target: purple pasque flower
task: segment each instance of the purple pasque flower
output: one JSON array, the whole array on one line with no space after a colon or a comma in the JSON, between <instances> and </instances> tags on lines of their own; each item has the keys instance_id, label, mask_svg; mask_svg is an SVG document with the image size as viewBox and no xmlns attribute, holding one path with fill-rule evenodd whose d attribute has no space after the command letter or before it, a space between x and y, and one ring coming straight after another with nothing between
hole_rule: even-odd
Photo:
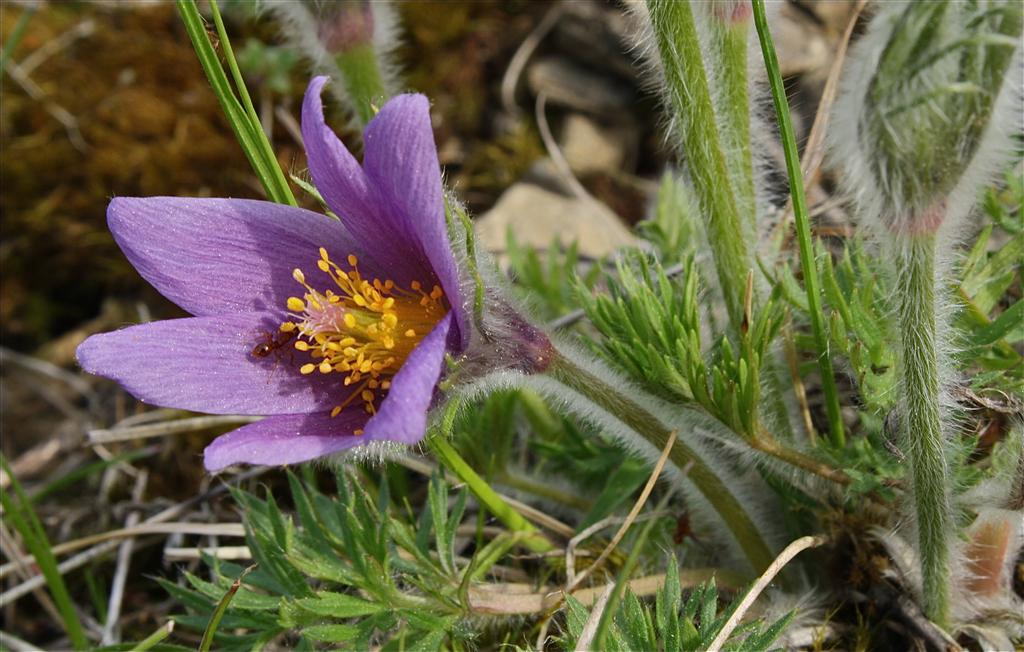
<instances>
[{"instance_id":1,"label":"purple pasque flower","mask_svg":"<svg viewBox=\"0 0 1024 652\"><path fill-rule=\"evenodd\" d=\"M113 237L141 275L159 291L195 317L146 323L88 338L78 349L77 357L85 371L111 378L144 402L200 412L270 416L217 438L205 451L205 467L213 472L235 463L275 465L302 462L378 439L413 444L424 436L426 417L448 353L460 354L470 339L458 274L447 233L441 179L425 96L404 94L388 101L364 131L364 163L359 164L325 123L320 96L326 77L312 80L303 103L302 130L313 180L328 205L341 221L298 208L254 200L173 198L115 198L107 210Z\"/></svg>"}]
</instances>

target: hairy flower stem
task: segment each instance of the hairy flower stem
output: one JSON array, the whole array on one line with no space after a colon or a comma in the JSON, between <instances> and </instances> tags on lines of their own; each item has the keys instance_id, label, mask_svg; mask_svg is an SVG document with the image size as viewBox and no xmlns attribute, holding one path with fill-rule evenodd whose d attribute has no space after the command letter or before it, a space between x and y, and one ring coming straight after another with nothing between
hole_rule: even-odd
<instances>
[{"instance_id":1,"label":"hairy flower stem","mask_svg":"<svg viewBox=\"0 0 1024 652\"><path fill-rule=\"evenodd\" d=\"M335 60L344 77L345 88L353 103L360 125L365 126L373 118L377 110L388 97L375 50L372 43L367 42L335 55Z\"/></svg>"},{"instance_id":2,"label":"hairy flower stem","mask_svg":"<svg viewBox=\"0 0 1024 652\"><path fill-rule=\"evenodd\" d=\"M898 261L899 287L903 288L899 300L898 315L900 323L903 385L904 392L903 413L906 452L910 467L923 581L924 613L941 626L948 625L950 604L950 535L954 528L949 491L949 474L940 408L939 352L937 347L935 251L935 235L929 234L908 237Z\"/></svg>"},{"instance_id":3,"label":"hairy flower stem","mask_svg":"<svg viewBox=\"0 0 1024 652\"><path fill-rule=\"evenodd\" d=\"M663 65L668 106L680 128L676 138L688 164L689 172L705 218L709 242L713 251L717 275L734 332L738 335L743 324L745 283L753 262L737 200L737 193L723 146L723 137L719 132L712 96L700 48L700 41L692 8L689 2L673 0L648 0L651 21Z\"/></svg>"},{"instance_id":4,"label":"hairy flower stem","mask_svg":"<svg viewBox=\"0 0 1024 652\"><path fill-rule=\"evenodd\" d=\"M734 494L701 458L681 439L677 439L668 457L678 469L688 469L686 476L694 484L723 520L756 572L761 572L775 559L769 546L747 512ZM622 393L620 388L613 387L567 358L562 352L556 352L546 373L551 377L588 400L595 408L605 411L611 418L620 422L643 438L657 450L665 446L672 430L657 417Z\"/></svg>"},{"instance_id":5,"label":"hairy flower stem","mask_svg":"<svg viewBox=\"0 0 1024 652\"><path fill-rule=\"evenodd\" d=\"M718 109L721 117L720 125L725 154L732 177L739 211L745 220L752 237L756 226L756 199L751 148L750 107L748 84L748 36L750 21L745 5L741 3L726 15L718 15L715 5L710 5L713 15L712 26L721 58L719 77L722 88Z\"/></svg>"}]
</instances>

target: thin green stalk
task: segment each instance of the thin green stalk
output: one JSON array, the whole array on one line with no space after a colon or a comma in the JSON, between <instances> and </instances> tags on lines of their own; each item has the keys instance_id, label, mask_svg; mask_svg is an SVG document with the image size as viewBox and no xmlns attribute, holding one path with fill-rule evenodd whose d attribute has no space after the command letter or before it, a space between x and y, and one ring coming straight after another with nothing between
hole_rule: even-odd
<instances>
[{"instance_id":1,"label":"thin green stalk","mask_svg":"<svg viewBox=\"0 0 1024 652\"><path fill-rule=\"evenodd\" d=\"M297 206L295 199L258 120L251 118L239 101L221 65L196 4L195 0L177 0L176 4L202 67L240 145L270 199L275 202ZM221 31L219 37L226 53L231 50L226 32ZM229 58L230 63L234 61L233 53Z\"/></svg>"},{"instance_id":2,"label":"thin green stalk","mask_svg":"<svg viewBox=\"0 0 1024 652\"><path fill-rule=\"evenodd\" d=\"M745 286L748 271L754 267L736 199L736 193L718 129L711 92L705 70L692 8L689 2L673 0L648 0L651 20L663 64L671 111L677 115L682 130L677 137L688 164L688 169L705 218L708 237L714 256L717 275L734 332L738 336L742 329Z\"/></svg>"},{"instance_id":3,"label":"thin green stalk","mask_svg":"<svg viewBox=\"0 0 1024 652\"><path fill-rule=\"evenodd\" d=\"M944 628L949 622L950 598L950 537L954 527L949 492L950 483L945 441L942 430L940 406L939 357L936 338L935 271L935 236L911 237L899 260L901 286L899 312L904 400L903 409L906 454L909 462L923 580L924 611L929 617Z\"/></svg>"},{"instance_id":4,"label":"thin green stalk","mask_svg":"<svg viewBox=\"0 0 1024 652\"><path fill-rule=\"evenodd\" d=\"M490 486L485 480L478 475L448 442L442 434L431 438L429 444L432 451L444 467L460 479L480 502L503 523L513 531L532 534L521 542L534 553L544 553L555 549L554 545L534 526L506 503Z\"/></svg>"},{"instance_id":5,"label":"thin green stalk","mask_svg":"<svg viewBox=\"0 0 1024 652\"><path fill-rule=\"evenodd\" d=\"M359 121L364 126L373 118L378 108L377 103L389 99L384 85L376 52L372 43L364 43L336 55L335 60L344 77L346 90L352 101Z\"/></svg>"},{"instance_id":6,"label":"thin green stalk","mask_svg":"<svg viewBox=\"0 0 1024 652\"><path fill-rule=\"evenodd\" d=\"M845 447L845 436L838 394L829 348L829 337L820 298L821 290L815 260L798 151L781 73L765 15L764 0L753 0L754 19L764 58L776 112L784 150L800 254L801 267L805 283L812 333L815 341L831 441L837 447Z\"/></svg>"},{"instance_id":7,"label":"thin green stalk","mask_svg":"<svg viewBox=\"0 0 1024 652\"><path fill-rule=\"evenodd\" d=\"M36 6L29 6L23 10L9 36L0 51L0 76L6 68L7 62L12 55L14 50L20 42L29 23L36 10Z\"/></svg>"},{"instance_id":8,"label":"thin green stalk","mask_svg":"<svg viewBox=\"0 0 1024 652\"><path fill-rule=\"evenodd\" d=\"M688 468L687 476L713 507L729 529L755 571L760 573L773 561L774 555L749 515L731 491L703 460L690 449L684 441L678 438L670 453L670 459L678 469ZM610 413L658 449L664 449L672 430L642 407L599 378L579 367L561 355L554 355L547 374Z\"/></svg>"},{"instance_id":9,"label":"thin green stalk","mask_svg":"<svg viewBox=\"0 0 1024 652\"><path fill-rule=\"evenodd\" d=\"M51 595L62 619L65 631L70 639L72 646L77 650L84 650L90 647L77 613L59 569L46 533L5 456L0 453L0 466L9 479L14 500L7 490L0 489L0 500L5 518L21 536L25 545L45 579Z\"/></svg>"}]
</instances>

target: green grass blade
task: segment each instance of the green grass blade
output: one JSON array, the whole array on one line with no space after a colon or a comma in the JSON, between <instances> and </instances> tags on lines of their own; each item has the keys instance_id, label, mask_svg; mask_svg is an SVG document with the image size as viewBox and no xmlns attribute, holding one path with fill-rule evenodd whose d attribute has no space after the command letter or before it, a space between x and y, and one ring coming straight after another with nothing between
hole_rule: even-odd
<instances>
[{"instance_id":1,"label":"green grass blade","mask_svg":"<svg viewBox=\"0 0 1024 652\"><path fill-rule=\"evenodd\" d=\"M811 327L817 350L817 357L822 383L831 441L837 447L845 446L845 437L837 388L830 353L828 336L821 303L821 289L816 267L798 150L778 61L767 23L764 0L753 0L754 19L761 46L776 112L784 150L800 253L801 266L804 277Z\"/></svg>"},{"instance_id":2,"label":"green grass blade","mask_svg":"<svg viewBox=\"0 0 1024 652\"><path fill-rule=\"evenodd\" d=\"M295 200L272 153L268 157L269 145L261 146L261 142L266 140L258 121L254 124L232 89L208 34L202 17L194 0L177 0L177 6L200 63L240 145L270 199L278 203L297 205ZM225 32L220 37L223 46L229 46Z\"/></svg>"},{"instance_id":3,"label":"green grass blade","mask_svg":"<svg viewBox=\"0 0 1024 652\"><path fill-rule=\"evenodd\" d=\"M216 28L229 70L231 71L237 93L240 98L252 132L254 143L260 150L278 192L286 201L277 201L295 206L297 203L288 185L283 172L278 164L266 134L263 130L260 120L247 89L243 76L237 64L216 0L210 0L210 7Z\"/></svg>"},{"instance_id":4,"label":"green grass blade","mask_svg":"<svg viewBox=\"0 0 1024 652\"><path fill-rule=\"evenodd\" d=\"M87 650L90 646L72 602L62 575L58 569L56 560L45 532L19 482L4 455L0 454L0 465L10 480L10 488L14 497L5 490L0 490L0 504L3 508L6 519L19 533L45 579L51 595L62 618L65 630L76 650Z\"/></svg>"}]
</instances>

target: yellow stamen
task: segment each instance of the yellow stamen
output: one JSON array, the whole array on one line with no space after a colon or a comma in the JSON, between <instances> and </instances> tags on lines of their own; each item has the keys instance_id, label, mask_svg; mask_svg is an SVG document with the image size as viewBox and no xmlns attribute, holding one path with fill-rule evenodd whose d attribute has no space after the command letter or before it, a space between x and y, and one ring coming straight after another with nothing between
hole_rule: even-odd
<instances>
[{"instance_id":1,"label":"yellow stamen","mask_svg":"<svg viewBox=\"0 0 1024 652\"><path fill-rule=\"evenodd\" d=\"M287 306L294 319L280 324L280 330L286 333L297 332L294 350L308 353L313 361L300 365L299 372L307 376L317 370L322 374L340 373L339 387L346 387L346 398L330 410L331 417L337 416L354 401L359 400L367 414L374 415L391 386L391 379L420 340L421 334L430 332L447 310L442 289L433 283L428 294L419 280L410 281L407 289L398 287L392 279L365 279L359 270L357 256L350 254L346 256L349 269L343 269L333 261L325 248L319 247L316 268L330 278L332 288L319 291L310 285L301 269L293 270L292 277L306 289L303 297L288 297ZM357 430L352 434L359 435L364 431Z\"/></svg>"}]
</instances>

